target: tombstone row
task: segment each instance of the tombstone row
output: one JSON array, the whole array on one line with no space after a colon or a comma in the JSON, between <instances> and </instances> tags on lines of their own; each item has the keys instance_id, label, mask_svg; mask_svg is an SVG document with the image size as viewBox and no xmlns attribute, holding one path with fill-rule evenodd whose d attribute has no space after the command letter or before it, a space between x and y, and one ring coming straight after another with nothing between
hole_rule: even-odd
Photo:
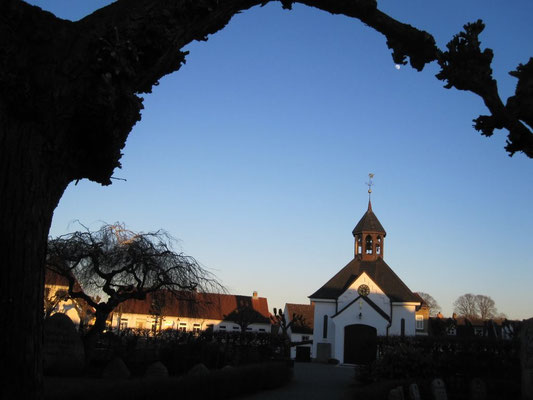
<instances>
[{"instance_id":1,"label":"tombstone row","mask_svg":"<svg viewBox=\"0 0 533 400\"><path fill-rule=\"evenodd\" d=\"M392 389L389 393L388 400L421 400L420 392L417 383L412 383L408 389L408 398L405 397L404 390L402 385ZM476 378L471 381L469 388L469 400L487 400L487 389L484 381L480 379ZM441 379L434 379L431 383L431 395L433 400L448 400L446 388L444 381Z\"/></svg>"}]
</instances>

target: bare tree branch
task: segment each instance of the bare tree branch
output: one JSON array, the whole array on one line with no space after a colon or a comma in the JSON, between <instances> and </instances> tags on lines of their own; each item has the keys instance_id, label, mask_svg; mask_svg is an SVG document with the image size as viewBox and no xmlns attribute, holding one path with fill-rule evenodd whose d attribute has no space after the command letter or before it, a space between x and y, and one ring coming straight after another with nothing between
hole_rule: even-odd
<instances>
[{"instance_id":1,"label":"bare tree branch","mask_svg":"<svg viewBox=\"0 0 533 400\"><path fill-rule=\"evenodd\" d=\"M124 232L118 233L122 228L121 224L103 225L98 231L78 231L49 240L47 260L47 268L69 279L69 296L83 299L96 310L96 321L88 335L95 335L103 330L109 313L121 303L129 299L144 299L147 294L163 289L167 289L176 293L185 291L220 292L223 288L214 275L199 265L194 258L172 251L172 237L162 230L149 233L133 233L124 237ZM91 295L100 294L100 290L107 295L107 300L99 302L94 301ZM75 291L75 285L78 281L82 289Z\"/></svg>"}]
</instances>

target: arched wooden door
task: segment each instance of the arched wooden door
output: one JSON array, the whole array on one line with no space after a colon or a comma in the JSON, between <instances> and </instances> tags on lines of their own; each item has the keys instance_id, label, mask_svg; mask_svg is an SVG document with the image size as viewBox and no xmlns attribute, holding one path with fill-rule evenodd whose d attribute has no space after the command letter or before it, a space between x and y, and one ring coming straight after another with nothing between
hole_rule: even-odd
<instances>
[{"instance_id":1,"label":"arched wooden door","mask_svg":"<svg viewBox=\"0 0 533 400\"><path fill-rule=\"evenodd\" d=\"M377 345L377 329L371 326L361 324L347 325L344 330L344 363L353 364L368 364L374 361L376 357Z\"/></svg>"}]
</instances>

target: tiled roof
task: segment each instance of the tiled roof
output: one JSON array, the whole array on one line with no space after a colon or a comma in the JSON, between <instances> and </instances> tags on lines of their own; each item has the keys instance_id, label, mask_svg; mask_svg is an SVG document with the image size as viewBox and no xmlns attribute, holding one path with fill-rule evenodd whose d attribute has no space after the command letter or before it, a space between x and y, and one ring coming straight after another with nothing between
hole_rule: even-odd
<instances>
[{"instance_id":1,"label":"tiled roof","mask_svg":"<svg viewBox=\"0 0 533 400\"><path fill-rule=\"evenodd\" d=\"M369 202L368 210L363 216L357 224L352 232L354 236L356 233L366 232L376 232L383 233L385 237L386 233L385 230L372 210L371 203Z\"/></svg>"},{"instance_id":2,"label":"tiled roof","mask_svg":"<svg viewBox=\"0 0 533 400\"><path fill-rule=\"evenodd\" d=\"M336 299L347 290L350 285L365 271L369 276L393 302L419 302L419 299L414 294L381 258L371 261L363 261L357 256L324 285L309 297L319 299Z\"/></svg>"},{"instance_id":3,"label":"tiled roof","mask_svg":"<svg viewBox=\"0 0 533 400\"><path fill-rule=\"evenodd\" d=\"M151 304L156 303L162 299L161 304L161 315L166 316L209 319L218 320L235 320L240 315L242 315L242 310L250 310L253 312L245 314L254 322L269 323L269 313L267 299L263 297L258 297L210 293L194 293L181 292L176 295L169 291L161 291L155 295L152 293L147 295L145 300L137 300L131 299L124 302L114 311L116 312L151 315L155 313Z\"/></svg>"},{"instance_id":4,"label":"tiled roof","mask_svg":"<svg viewBox=\"0 0 533 400\"><path fill-rule=\"evenodd\" d=\"M286 311L289 323L291 321L294 314L299 315L303 317L302 323L294 323L291 329L293 333L313 333L314 321L314 304L300 304L286 303Z\"/></svg>"},{"instance_id":5,"label":"tiled roof","mask_svg":"<svg viewBox=\"0 0 533 400\"><path fill-rule=\"evenodd\" d=\"M56 272L49 269L50 268L45 268L45 285L56 286L62 286L68 288L69 282L67 278ZM81 288L77 280L75 279L73 290L76 291L80 291Z\"/></svg>"},{"instance_id":6,"label":"tiled roof","mask_svg":"<svg viewBox=\"0 0 533 400\"><path fill-rule=\"evenodd\" d=\"M68 287L69 285L67 278L47 268L45 268L45 285L61 286L65 286Z\"/></svg>"}]
</instances>

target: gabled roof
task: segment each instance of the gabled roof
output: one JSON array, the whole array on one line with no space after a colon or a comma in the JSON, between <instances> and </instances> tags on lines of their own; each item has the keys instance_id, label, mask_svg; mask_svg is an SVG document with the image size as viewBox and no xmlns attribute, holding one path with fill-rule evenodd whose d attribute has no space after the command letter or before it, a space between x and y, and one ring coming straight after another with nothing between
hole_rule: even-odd
<instances>
[{"instance_id":1,"label":"gabled roof","mask_svg":"<svg viewBox=\"0 0 533 400\"><path fill-rule=\"evenodd\" d=\"M354 236L358 233L367 232L374 232L383 233L384 237L386 234L385 230L372 210L371 202L369 200L368 209L366 213L365 213L357 224L352 232Z\"/></svg>"},{"instance_id":2,"label":"gabled roof","mask_svg":"<svg viewBox=\"0 0 533 400\"><path fill-rule=\"evenodd\" d=\"M300 315L303 317L303 321L292 325L291 330L294 333L302 333L304 334L309 333L313 334L314 322L314 304L300 304L286 303L286 312L289 323L292 319L293 315Z\"/></svg>"},{"instance_id":3,"label":"gabled roof","mask_svg":"<svg viewBox=\"0 0 533 400\"><path fill-rule=\"evenodd\" d=\"M419 299L414 294L381 258L370 261L362 261L360 257L356 257L342 269L324 285L308 298L315 299L336 299L347 290L350 285L364 272L372 279L389 298L392 302L419 302Z\"/></svg>"},{"instance_id":4,"label":"gabled roof","mask_svg":"<svg viewBox=\"0 0 533 400\"><path fill-rule=\"evenodd\" d=\"M146 300L138 300L130 299L120 304L115 310L115 312L150 315L154 315L154 307L151 305L159 302L162 316L176 317L197 318L219 320L233 320L243 315L243 310L249 310L246 315L250 322L265 323L269 323L269 313L267 299L263 297L258 297L210 293L191 293L181 292L176 294L165 290L160 292L147 294Z\"/></svg>"},{"instance_id":5,"label":"gabled roof","mask_svg":"<svg viewBox=\"0 0 533 400\"><path fill-rule=\"evenodd\" d=\"M59 274L58 273L47 268L45 268L45 285L59 286L63 286L67 287L69 286L69 282L67 278Z\"/></svg>"},{"instance_id":6,"label":"gabled roof","mask_svg":"<svg viewBox=\"0 0 533 400\"><path fill-rule=\"evenodd\" d=\"M68 279L64 276L46 267L45 270L45 286L59 286L69 288L69 283ZM81 288L76 278L74 278L74 285L73 287L74 291L80 291ZM73 274L68 274L71 276Z\"/></svg>"}]
</instances>

